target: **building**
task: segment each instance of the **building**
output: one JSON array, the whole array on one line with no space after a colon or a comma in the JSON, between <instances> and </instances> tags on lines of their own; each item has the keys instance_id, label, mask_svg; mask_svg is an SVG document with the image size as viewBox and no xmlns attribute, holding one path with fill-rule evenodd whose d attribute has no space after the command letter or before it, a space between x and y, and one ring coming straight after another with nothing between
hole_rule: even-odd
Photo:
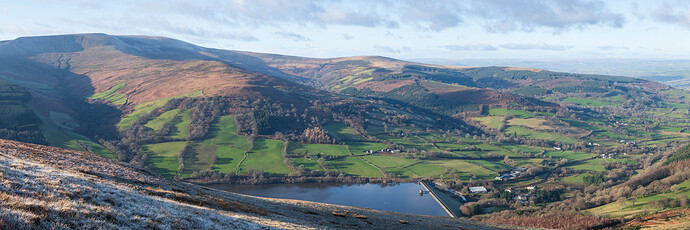
<instances>
[{"instance_id":1,"label":"building","mask_svg":"<svg viewBox=\"0 0 690 230\"><path fill-rule=\"evenodd\" d=\"M518 201L523 202L529 201L530 197L531 198L535 196L531 194L522 194L524 195L519 195L514 198L514 199Z\"/></svg>"},{"instance_id":2,"label":"building","mask_svg":"<svg viewBox=\"0 0 690 230\"><path fill-rule=\"evenodd\" d=\"M479 186L475 187L469 187L470 192L473 193L486 193L487 191L487 189L483 186Z\"/></svg>"}]
</instances>

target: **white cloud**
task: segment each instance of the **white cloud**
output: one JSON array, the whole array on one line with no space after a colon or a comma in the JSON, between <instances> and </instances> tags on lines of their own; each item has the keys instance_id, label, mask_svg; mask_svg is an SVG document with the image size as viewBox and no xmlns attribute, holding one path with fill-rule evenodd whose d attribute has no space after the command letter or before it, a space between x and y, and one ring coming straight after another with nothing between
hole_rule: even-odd
<instances>
[{"instance_id":1,"label":"white cloud","mask_svg":"<svg viewBox=\"0 0 690 230\"><path fill-rule=\"evenodd\" d=\"M481 51L493 51L498 50L498 48L492 45L484 43L471 43L473 44L463 45L447 45L442 47L445 48L449 50L458 51L464 50Z\"/></svg>"},{"instance_id":2,"label":"white cloud","mask_svg":"<svg viewBox=\"0 0 690 230\"><path fill-rule=\"evenodd\" d=\"M273 33L284 38L291 39L289 40L300 42L310 41L312 40L300 34L289 32L277 32Z\"/></svg>"},{"instance_id":3,"label":"white cloud","mask_svg":"<svg viewBox=\"0 0 690 230\"><path fill-rule=\"evenodd\" d=\"M507 43L509 44L504 44L500 45L501 48L511 50L566 50L574 47L572 46L568 46L551 44L541 43Z\"/></svg>"},{"instance_id":4,"label":"white cloud","mask_svg":"<svg viewBox=\"0 0 690 230\"><path fill-rule=\"evenodd\" d=\"M657 21L661 22L666 23L674 24L685 28L690 30L690 8L686 5L680 5L682 6L675 5L671 5L667 3L664 3L656 9L651 13L651 17Z\"/></svg>"},{"instance_id":5,"label":"white cloud","mask_svg":"<svg viewBox=\"0 0 690 230\"><path fill-rule=\"evenodd\" d=\"M406 46L403 46L399 48L394 48L390 46L378 45L379 44L375 45L372 47L381 52L390 53L396 53L398 54L404 52L408 52L412 49Z\"/></svg>"},{"instance_id":6,"label":"white cloud","mask_svg":"<svg viewBox=\"0 0 690 230\"><path fill-rule=\"evenodd\" d=\"M631 47L623 46L598 46L597 48L601 50L629 50L630 48Z\"/></svg>"}]
</instances>

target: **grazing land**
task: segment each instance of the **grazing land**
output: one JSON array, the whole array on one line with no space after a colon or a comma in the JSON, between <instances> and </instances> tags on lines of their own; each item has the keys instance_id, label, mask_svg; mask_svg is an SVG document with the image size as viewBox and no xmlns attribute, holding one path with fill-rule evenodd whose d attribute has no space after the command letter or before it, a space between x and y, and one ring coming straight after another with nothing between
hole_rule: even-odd
<instances>
[{"instance_id":1,"label":"grazing land","mask_svg":"<svg viewBox=\"0 0 690 230\"><path fill-rule=\"evenodd\" d=\"M142 147L151 155L148 160L152 170L164 176L171 177L176 175L179 167L179 162L177 157L180 153L186 146L186 142L164 142L166 143L161 143L146 145Z\"/></svg>"},{"instance_id":2,"label":"grazing land","mask_svg":"<svg viewBox=\"0 0 690 230\"><path fill-rule=\"evenodd\" d=\"M282 151L284 147L284 142L276 140L261 138L254 139L254 148L248 152L246 159L240 164L240 172L246 172L251 169L262 170L265 172L277 174L286 175L292 171L284 163L284 159L282 155Z\"/></svg>"}]
</instances>

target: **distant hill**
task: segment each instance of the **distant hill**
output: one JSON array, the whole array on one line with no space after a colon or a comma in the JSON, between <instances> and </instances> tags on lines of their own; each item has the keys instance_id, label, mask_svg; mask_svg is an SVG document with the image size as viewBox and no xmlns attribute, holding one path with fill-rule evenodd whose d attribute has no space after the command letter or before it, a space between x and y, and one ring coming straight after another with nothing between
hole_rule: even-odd
<instances>
[{"instance_id":1,"label":"distant hill","mask_svg":"<svg viewBox=\"0 0 690 230\"><path fill-rule=\"evenodd\" d=\"M452 59L432 59L411 59L417 62L441 65L460 65L483 66L515 66L535 68L563 72L589 74L598 74L620 76L627 76L660 82L674 87L687 89L689 85L688 81L690 78L690 61L686 60L660 59L643 59L629 58L625 59L609 58L579 59L560 58L556 59L460 59L456 60Z\"/></svg>"}]
</instances>

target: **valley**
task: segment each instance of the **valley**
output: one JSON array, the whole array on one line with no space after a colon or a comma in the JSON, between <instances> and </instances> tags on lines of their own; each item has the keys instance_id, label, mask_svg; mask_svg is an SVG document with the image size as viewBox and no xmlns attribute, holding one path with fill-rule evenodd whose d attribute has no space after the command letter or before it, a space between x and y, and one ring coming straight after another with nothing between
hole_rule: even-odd
<instances>
[{"instance_id":1,"label":"valley","mask_svg":"<svg viewBox=\"0 0 690 230\"><path fill-rule=\"evenodd\" d=\"M436 183L442 190L463 195L462 213L473 220L533 227L580 227L589 228L618 226L635 217L687 207L687 183L683 169L689 164L683 159L668 163L688 141L690 121L690 92L651 81L628 77L554 72L546 70L506 67L467 67L428 65L375 56L320 59L204 48L169 38L92 34L20 38L0 45L0 81L0 107L3 111L0 138L84 151L124 162L170 179L201 184L350 183L402 182L423 180ZM564 218L564 212L580 218L571 226L554 225ZM472 193L470 187L486 188L487 193ZM647 177L664 182L652 182Z\"/></svg>"}]
</instances>

